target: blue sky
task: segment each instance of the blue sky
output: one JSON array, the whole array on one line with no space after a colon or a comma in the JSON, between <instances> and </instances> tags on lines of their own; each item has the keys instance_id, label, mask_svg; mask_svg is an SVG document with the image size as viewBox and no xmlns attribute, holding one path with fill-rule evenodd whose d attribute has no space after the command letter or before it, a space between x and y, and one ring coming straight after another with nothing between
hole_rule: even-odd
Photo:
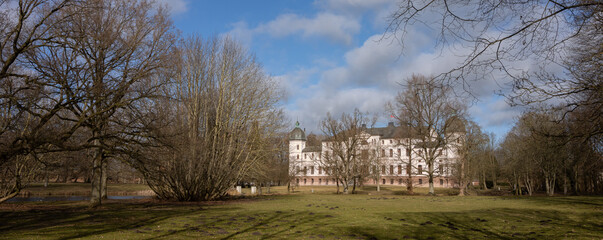
<instances>
[{"instance_id":1,"label":"blue sky","mask_svg":"<svg viewBox=\"0 0 603 240\"><path fill-rule=\"evenodd\" d=\"M251 1L245 0L213 1L164 0L159 2L169 5L175 26L184 34L199 34L203 36L230 35L254 53L269 75L274 77L287 94L283 104L292 127L297 119L308 132L320 133L318 123L329 112L337 116L343 112L351 112L356 108L379 116L378 126L385 126L389 120L384 108L385 102L392 101L397 92L401 90L400 83L413 74L435 75L445 71L459 63L466 49L449 47L435 48L435 29L427 25L413 26L404 40L404 50L399 43L383 36L387 23L387 18L396 8L396 0L318 0L310 1L292 0L288 1L266 0ZM506 84L505 78L480 80L472 83L471 89L477 99L468 110L472 118L480 124L486 132L494 132L500 139L509 130L520 111L507 105L503 98L493 93Z\"/></svg>"}]
</instances>

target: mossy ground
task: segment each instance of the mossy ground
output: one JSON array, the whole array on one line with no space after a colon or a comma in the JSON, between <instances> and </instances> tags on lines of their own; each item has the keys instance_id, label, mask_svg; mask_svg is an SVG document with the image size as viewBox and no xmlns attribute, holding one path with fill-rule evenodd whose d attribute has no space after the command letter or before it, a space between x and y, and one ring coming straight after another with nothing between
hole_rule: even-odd
<instances>
[{"instance_id":1,"label":"mossy ground","mask_svg":"<svg viewBox=\"0 0 603 240\"><path fill-rule=\"evenodd\" d=\"M324 239L403 239L407 238L426 239L519 239L527 238L542 239L603 239L603 197L552 197L446 196L450 190L437 189L441 196L416 196L400 195L401 189L387 188L378 193L369 187L354 195L334 195L335 187L316 188L300 188L298 193L241 198L233 200L196 203L184 203L149 200L106 201L99 209L89 209L86 202L55 202L5 203L0 206L0 239L68 239L72 238L107 239ZM271 192L286 192L286 188L273 188Z\"/></svg>"}]
</instances>

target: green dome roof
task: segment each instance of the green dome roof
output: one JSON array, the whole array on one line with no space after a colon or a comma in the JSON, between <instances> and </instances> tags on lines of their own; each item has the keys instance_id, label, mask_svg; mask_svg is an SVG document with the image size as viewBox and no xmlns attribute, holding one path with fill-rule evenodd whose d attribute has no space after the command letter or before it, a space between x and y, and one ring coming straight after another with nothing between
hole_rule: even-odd
<instances>
[{"instance_id":1,"label":"green dome roof","mask_svg":"<svg viewBox=\"0 0 603 240\"><path fill-rule=\"evenodd\" d=\"M296 127L291 131L289 136L289 140L306 140L306 137L304 132L299 126L299 122L296 122Z\"/></svg>"}]
</instances>

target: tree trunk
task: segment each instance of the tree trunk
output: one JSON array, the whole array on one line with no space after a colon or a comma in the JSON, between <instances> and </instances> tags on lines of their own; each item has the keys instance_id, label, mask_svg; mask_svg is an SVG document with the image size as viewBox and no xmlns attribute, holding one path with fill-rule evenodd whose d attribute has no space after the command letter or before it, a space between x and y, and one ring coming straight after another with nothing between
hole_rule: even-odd
<instances>
[{"instance_id":1,"label":"tree trunk","mask_svg":"<svg viewBox=\"0 0 603 240\"><path fill-rule=\"evenodd\" d=\"M90 202L90 207L96 207L101 205L101 201L102 197L101 196L102 188L101 184L102 174L102 150L99 145L99 139L94 140L94 145L99 147L93 150L95 151L93 158L92 180L91 183L92 186Z\"/></svg>"},{"instance_id":2,"label":"tree trunk","mask_svg":"<svg viewBox=\"0 0 603 240\"><path fill-rule=\"evenodd\" d=\"M429 194L431 195L435 195L433 179L433 163L429 164L428 163L429 167L428 165L429 172L428 172L429 190Z\"/></svg>"},{"instance_id":3,"label":"tree trunk","mask_svg":"<svg viewBox=\"0 0 603 240\"><path fill-rule=\"evenodd\" d=\"M336 180L337 189L336 194L339 194L340 193L340 189L339 180Z\"/></svg>"},{"instance_id":4,"label":"tree trunk","mask_svg":"<svg viewBox=\"0 0 603 240\"><path fill-rule=\"evenodd\" d=\"M0 198L0 204L18 195L20 191L20 189L15 189L17 190L12 193L4 197Z\"/></svg>"},{"instance_id":5,"label":"tree trunk","mask_svg":"<svg viewBox=\"0 0 603 240\"><path fill-rule=\"evenodd\" d=\"M564 191L564 195L567 195L568 189L568 179L567 174L564 174L564 181L563 186L564 190L562 191Z\"/></svg>"},{"instance_id":6,"label":"tree trunk","mask_svg":"<svg viewBox=\"0 0 603 240\"><path fill-rule=\"evenodd\" d=\"M107 168L108 162L104 155L103 156L101 162L101 199L107 199L107 172L108 174Z\"/></svg>"},{"instance_id":7,"label":"tree trunk","mask_svg":"<svg viewBox=\"0 0 603 240\"><path fill-rule=\"evenodd\" d=\"M342 180L343 194L348 194L349 192L348 193L349 189L349 184L346 180Z\"/></svg>"},{"instance_id":8,"label":"tree trunk","mask_svg":"<svg viewBox=\"0 0 603 240\"><path fill-rule=\"evenodd\" d=\"M356 191L356 181L357 183L356 178L354 178L353 183L352 195L353 194L357 193L356 192L355 189Z\"/></svg>"},{"instance_id":9,"label":"tree trunk","mask_svg":"<svg viewBox=\"0 0 603 240\"><path fill-rule=\"evenodd\" d=\"M466 179L464 174L465 170L464 171L465 165L465 161L461 160L461 163L459 177L459 192L458 196L465 196L465 193Z\"/></svg>"},{"instance_id":10,"label":"tree trunk","mask_svg":"<svg viewBox=\"0 0 603 240\"><path fill-rule=\"evenodd\" d=\"M44 180L44 187L48 187L49 181L48 168L45 164L44 169L44 175L45 173Z\"/></svg>"}]
</instances>

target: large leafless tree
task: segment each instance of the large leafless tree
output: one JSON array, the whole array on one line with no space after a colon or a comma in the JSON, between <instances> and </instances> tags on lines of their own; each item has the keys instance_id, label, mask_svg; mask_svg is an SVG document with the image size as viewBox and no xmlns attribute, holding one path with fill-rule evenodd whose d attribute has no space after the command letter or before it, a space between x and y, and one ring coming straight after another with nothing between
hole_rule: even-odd
<instances>
[{"instance_id":1,"label":"large leafless tree","mask_svg":"<svg viewBox=\"0 0 603 240\"><path fill-rule=\"evenodd\" d=\"M342 185L344 194L348 194L351 185L354 189L359 180L363 178L362 174L364 169L366 169L370 166L368 161L363 161L362 155L363 145L368 145L367 141L370 135L365 132L365 127L369 120L365 113L362 113L357 109L351 114L342 113L341 118L337 119L332 117L329 112L326 118L322 121L320 126L326 138L323 142L324 150L321 159L321 166L329 171L329 175L335 178L338 183ZM369 160L367 157L363 160Z\"/></svg>"},{"instance_id":2,"label":"large leafless tree","mask_svg":"<svg viewBox=\"0 0 603 240\"><path fill-rule=\"evenodd\" d=\"M225 196L230 188L247 176L263 173L260 168L266 168L265 164L279 155L282 148L274 141L280 137L277 133L282 124L282 113L278 105L282 94L273 80L263 70L261 66L251 54L235 41L227 37L203 38L196 35L185 39L179 44L178 51L173 53L177 57L172 76L175 82L164 90L173 98L157 101L149 110L155 109L153 115L162 116L149 125L164 126L153 131L153 141L158 142L157 147L137 149L135 145L130 152L139 152L141 156L131 155L129 161L144 174L150 187L163 199L177 199L183 201L210 200Z\"/></svg>"},{"instance_id":3,"label":"large leafless tree","mask_svg":"<svg viewBox=\"0 0 603 240\"><path fill-rule=\"evenodd\" d=\"M453 95L449 86L441 83L433 78L419 75L414 75L406 81L405 89L398 94L392 108L401 126L406 126L412 129L416 138L415 148L412 150L418 152L418 157L425 161L427 168L427 172L429 183L429 193L434 194L433 178L436 174L435 167L436 159L440 157L446 149L449 144L459 139L459 120L463 117L465 110L465 106L458 100Z\"/></svg>"},{"instance_id":4,"label":"large leafless tree","mask_svg":"<svg viewBox=\"0 0 603 240\"><path fill-rule=\"evenodd\" d=\"M174 42L171 23L164 9L154 9L152 3L145 1L107 0L88 0L65 8L57 17L63 21L55 23L53 28L47 31L48 36L56 36L54 40L28 56L28 64L59 93L63 93L70 101L66 107L57 114L62 121L68 123L72 132L78 131L82 134L88 134L87 139L75 146L61 146L67 149L72 148L94 148L92 166L92 191L91 206L100 205L101 198L106 198L107 162L115 146L123 143L119 140L127 132L115 124L121 120L120 112L136 111L137 102L154 95L160 81L155 81L158 74L164 68Z\"/></svg>"}]
</instances>

